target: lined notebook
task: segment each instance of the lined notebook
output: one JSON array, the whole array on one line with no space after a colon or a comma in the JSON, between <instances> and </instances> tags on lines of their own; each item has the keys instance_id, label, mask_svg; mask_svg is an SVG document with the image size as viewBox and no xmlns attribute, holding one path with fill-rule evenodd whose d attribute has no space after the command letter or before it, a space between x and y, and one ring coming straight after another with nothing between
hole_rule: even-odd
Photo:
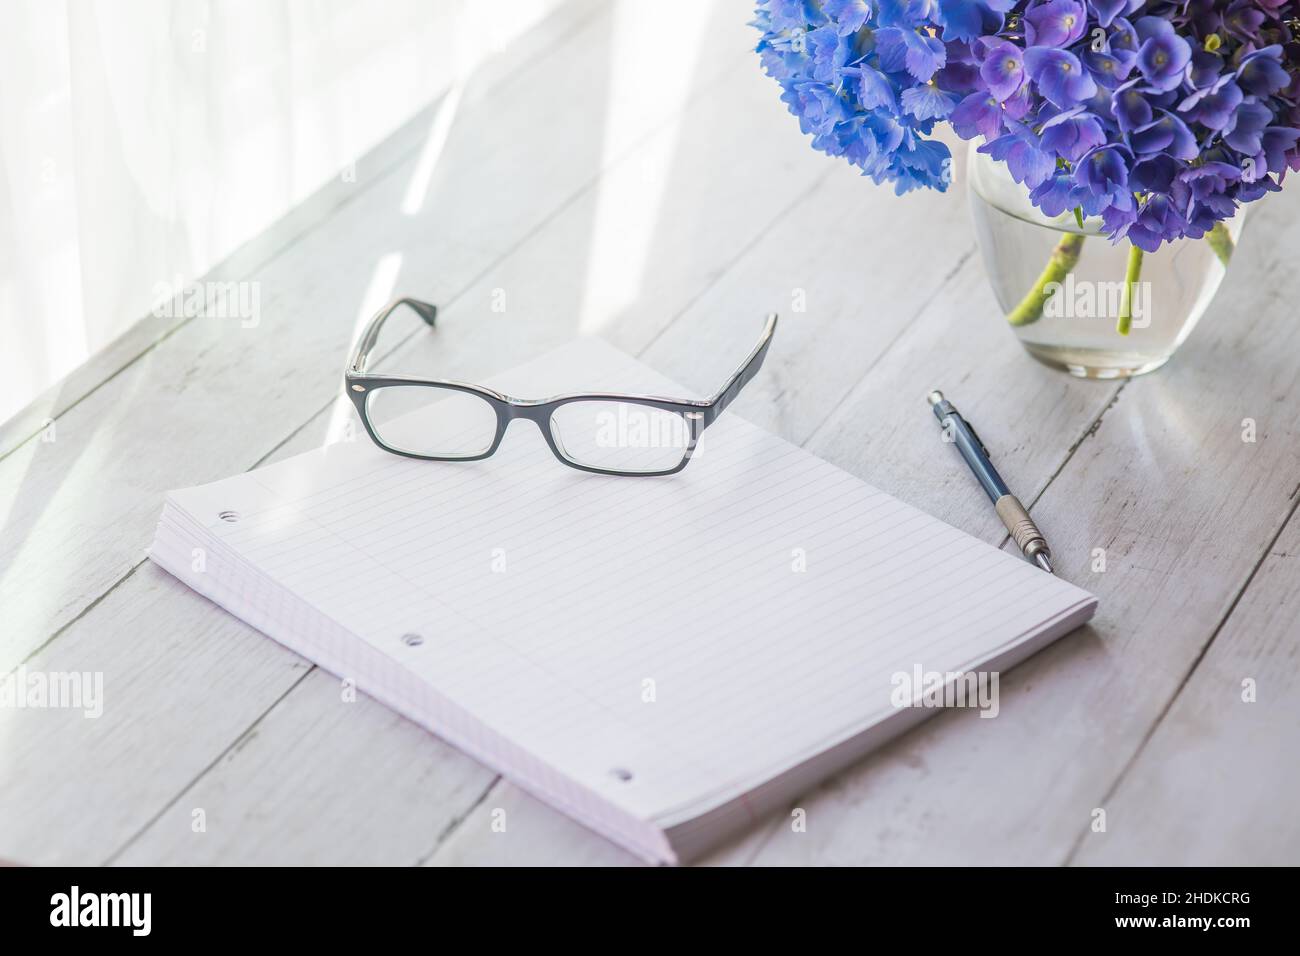
<instances>
[{"instance_id":1,"label":"lined notebook","mask_svg":"<svg viewBox=\"0 0 1300 956\"><path fill-rule=\"evenodd\" d=\"M677 476L644 479L590 475L560 465L530 422L516 422L495 457L468 463L427 463L382 453L363 436L215 483L168 493L150 556L186 584L276 640L420 724L567 814L651 862L671 863L697 856L928 715L933 707L898 706L898 674L1001 671L1089 619L1097 603L1089 594L887 495L729 412L707 431L691 464ZM509 394L534 397L584 389L690 394L598 339L585 338L488 383Z\"/></svg>"}]
</instances>

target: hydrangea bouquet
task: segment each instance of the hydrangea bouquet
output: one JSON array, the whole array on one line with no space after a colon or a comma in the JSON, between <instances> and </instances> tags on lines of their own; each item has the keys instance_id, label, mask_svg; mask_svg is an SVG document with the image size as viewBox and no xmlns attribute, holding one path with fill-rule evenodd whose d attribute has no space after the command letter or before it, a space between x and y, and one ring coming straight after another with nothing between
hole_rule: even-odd
<instances>
[{"instance_id":1,"label":"hydrangea bouquet","mask_svg":"<svg viewBox=\"0 0 1300 956\"><path fill-rule=\"evenodd\" d=\"M892 183L899 195L921 186L945 191L951 180L951 151L931 134L941 121L1006 168L1045 216L1097 217L1112 242L1130 242L1126 287L1141 275L1142 256L1173 240L1206 238L1224 262L1232 244L1222 224L1243 204L1278 190L1287 170L1300 168L1300 2L1280 0L759 0L755 25L763 32L758 47L764 69L782 88L782 98L818 150L847 159L878 183ZM1071 269L1082 235L1064 240L1043 278ZM1035 294L1031 294L1011 321L1033 321ZM1119 332L1129 333L1128 304L1119 312Z\"/></svg>"}]
</instances>

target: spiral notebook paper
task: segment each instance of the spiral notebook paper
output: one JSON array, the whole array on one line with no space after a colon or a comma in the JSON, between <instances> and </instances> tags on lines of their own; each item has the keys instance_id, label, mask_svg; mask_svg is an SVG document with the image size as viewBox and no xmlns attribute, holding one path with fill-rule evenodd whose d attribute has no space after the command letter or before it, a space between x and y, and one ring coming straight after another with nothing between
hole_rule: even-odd
<instances>
[{"instance_id":1,"label":"spiral notebook paper","mask_svg":"<svg viewBox=\"0 0 1300 956\"><path fill-rule=\"evenodd\" d=\"M900 675L965 673L1003 670L1089 619L1097 604L1090 594L884 494L845 472L729 413L709 429L688 469L670 478L609 477L574 471L558 463L530 423L515 423L496 456L479 462L433 463L392 456L359 437L232 478L168 494L150 557L186 584L278 641L420 724L567 814L651 862L690 860L928 715L920 687L900 706ZM686 396L690 394L598 339L573 343L490 383L509 394L537 397L583 388Z\"/></svg>"}]
</instances>

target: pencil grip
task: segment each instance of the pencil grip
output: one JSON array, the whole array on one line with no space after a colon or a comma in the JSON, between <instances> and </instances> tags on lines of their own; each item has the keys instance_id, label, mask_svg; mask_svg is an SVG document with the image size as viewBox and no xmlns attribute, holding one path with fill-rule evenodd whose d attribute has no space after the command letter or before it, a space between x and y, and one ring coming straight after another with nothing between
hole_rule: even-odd
<instances>
[{"instance_id":1,"label":"pencil grip","mask_svg":"<svg viewBox=\"0 0 1300 956\"><path fill-rule=\"evenodd\" d=\"M995 503L995 509L1011 537L1026 557L1033 558L1036 553L1048 551L1045 539L1019 500L1013 495L1007 494L1000 497Z\"/></svg>"}]
</instances>

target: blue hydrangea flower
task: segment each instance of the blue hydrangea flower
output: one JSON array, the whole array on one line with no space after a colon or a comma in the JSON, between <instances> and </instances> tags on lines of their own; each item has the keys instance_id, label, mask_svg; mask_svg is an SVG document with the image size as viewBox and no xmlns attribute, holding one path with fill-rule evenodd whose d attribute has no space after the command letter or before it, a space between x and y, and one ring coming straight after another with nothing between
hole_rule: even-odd
<instances>
[{"instance_id":1,"label":"blue hydrangea flower","mask_svg":"<svg viewBox=\"0 0 1300 956\"><path fill-rule=\"evenodd\" d=\"M864 26L872 14L872 8L868 0L823 0L822 11L830 20L839 34L845 36L855 35Z\"/></svg>"},{"instance_id":2,"label":"blue hydrangea flower","mask_svg":"<svg viewBox=\"0 0 1300 956\"><path fill-rule=\"evenodd\" d=\"M943 28L936 6L927 0L761 0L754 23L764 34L757 47L765 71L782 85L782 99L818 149L851 162L878 183L891 183L900 194L922 186L945 191L951 180L951 154L946 145L930 138L936 123L948 119L964 96L958 69L947 73L949 45L937 35ZM1001 28L1001 16L980 19L980 27Z\"/></svg>"}]
</instances>

